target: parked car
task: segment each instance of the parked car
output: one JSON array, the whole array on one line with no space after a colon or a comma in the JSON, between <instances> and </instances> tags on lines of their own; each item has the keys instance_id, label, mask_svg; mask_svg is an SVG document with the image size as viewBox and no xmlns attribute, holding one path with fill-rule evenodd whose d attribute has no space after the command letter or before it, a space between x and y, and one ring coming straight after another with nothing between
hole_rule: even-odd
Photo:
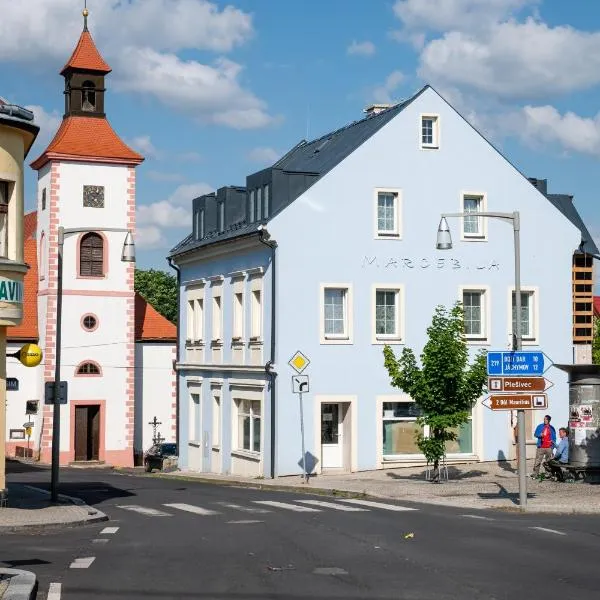
<instances>
[{"instance_id":1,"label":"parked car","mask_svg":"<svg viewBox=\"0 0 600 600\"><path fill-rule=\"evenodd\" d=\"M144 467L146 472L152 472L153 469L165 470L165 467L175 467L177 464L178 452L177 443L160 443L152 446L144 455Z\"/></svg>"}]
</instances>

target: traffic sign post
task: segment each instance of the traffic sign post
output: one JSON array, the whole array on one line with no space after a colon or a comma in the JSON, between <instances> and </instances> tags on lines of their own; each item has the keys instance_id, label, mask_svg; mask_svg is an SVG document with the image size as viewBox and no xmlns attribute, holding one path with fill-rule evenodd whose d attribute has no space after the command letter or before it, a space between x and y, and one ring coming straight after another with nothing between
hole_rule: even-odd
<instances>
[{"instance_id":1,"label":"traffic sign post","mask_svg":"<svg viewBox=\"0 0 600 600\"><path fill-rule=\"evenodd\" d=\"M292 377L292 392L298 394L299 400L300 420L302 455L302 462L303 478L305 483L309 483L309 478L306 467L305 437L304 430L303 399L303 393L309 392L309 379L308 375L300 375L310 363L308 357L298 350L292 357L288 363L297 374Z\"/></svg>"},{"instance_id":2,"label":"traffic sign post","mask_svg":"<svg viewBox=\"0 0 600 600\"><path fill-rule=\"evenodd\" d=\"M543 352L535 351L493 351L488 353L487 358L487 373L491 376L513 376L536 375L541 376L544 372L544 356Z\"/></svg>"}]
</instances>

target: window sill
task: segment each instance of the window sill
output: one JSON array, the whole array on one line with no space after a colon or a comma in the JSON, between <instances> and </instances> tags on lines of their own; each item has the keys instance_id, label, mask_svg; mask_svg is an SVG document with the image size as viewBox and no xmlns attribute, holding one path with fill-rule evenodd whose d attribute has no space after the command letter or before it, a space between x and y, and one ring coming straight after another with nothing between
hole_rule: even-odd
<instances>
[{"instance_id":1,"label":"window sill","mask_svg":"<svg viewBox=\"0 0 600 600\"><path fill-rule=\"evenodd\" d=\"M439 148L439 144L424 144L422 142L420 148L424 150L438 150Z\"/></svg>"},{"instance_id":2,"label":"window sill","mask_svg":"<svg viewBox=\"0 0 600 600\"><path fill-rule=\"evenodd\" d=\"M215 452L220 452L220 446L216 445L218 446L212 446L212 451Z\"/></svg>"},{"instance_id":3,"label":"window sill","mask_svg":"<svg viewBox=\"0 0 600 600\"><path fill-rule=\"evenodd\" d=\"M461 241L470 242L487 242L488 240L487 236L485 235L471 235L463 234L461 237Z\"/></svg>"},{"instance_id":4,"label":"window sill","mask_svg":"<svg viewBox=\"0 0 600 600\"><path fill-rule=\"evenodd\" d=\"M402 238L400 234L398 233L387 233L377 232L375 236L376 241L377 240L401 240Z\"/></svg>"},{"instance_id":5,"label":"window sill","mask_svg":"<svg viewBox=\"0 0 600 600\"><path fill-rule=\"evenodd\" d=\"M333 337L327 337L327 336L320 339L321 345L346 345L353 344L353 340L347 336Z\"/></svg>"},{"instance_id":6,"label":"window sill","mask_svg":"<svg viewBox=\"0 0 600 600\"><path fill-rule=\"evenodd\" d=\"M211 348L222 348L224 344L223 340L219 339L213 339L210 344L211 346Z\"/></svg>"},{"instance_id":7,"label":"window sill","mask_svg":"<svg viewBox=\"0 0 600 600\"><path fill-rule=\"evenodd\" d=\"M479 345L484 346L490 346L491 342L486 338L468 338L468 336L465 340L468 345L475 346Z\"/></svg>"},{"instance_id":8,"label":"window sill","mask_svg":"<svg viewBox=\"0 0 600 600\"><path fill-rule=\"evenodd\" d=\"M189 440L187 445L195 448L199 448L201 447L201 443L202 442Z\"/></svg>"},{"instance_id":9,"label":"window sill","mask_svg":"<svg viewBox=\"0 0 600 600\"><path fill-rule=\"evenodd\" d=\"M186 340L186 348L201 348L205 346L205 343L201 340Z\"/></svg>"},{"instance_id":10,"label":"window sill","mask_svg":"<svg viewBox=\"0 0 600 600\"><path fill-rule=\"evenodd\" d=\"M245 342L246 343L244 339L241 337L233 337L231 340L231 344L234 346L244 346Z\"/></svg>"},{"instance_id":11,"label":"window sill","mask_svg":"<svg viewBox=\"0 0 600 600\"><path fill-rule=\"evenodd\" d=\"M248 344L251 347L262 346L263 344L263 340L261 339L253 339L251 338Z\"/></svg>"},{"instance_id":12,"label":"window sill","mask_svg":"<svg viewBox=\"0 0 600 600\"><path fill-rule=\"evenodd\" d=\"M391 337L387 338L381 337L376 337L372 344L375 345L397 345L405 343L403 339L399 337Z\"/></svg>"},{"instance_id":13,"label":"window sill","mask_svg":"<svg viewBox=\"0 0 600 600\"><path fill-rule=\"evenodd\" d=\"M260 462L261 458L261 454L259 452L255 452L246 450L236 450L231 450L231 456L246 459L251 460L255 462Z\"/></svg>"}]
</instances>

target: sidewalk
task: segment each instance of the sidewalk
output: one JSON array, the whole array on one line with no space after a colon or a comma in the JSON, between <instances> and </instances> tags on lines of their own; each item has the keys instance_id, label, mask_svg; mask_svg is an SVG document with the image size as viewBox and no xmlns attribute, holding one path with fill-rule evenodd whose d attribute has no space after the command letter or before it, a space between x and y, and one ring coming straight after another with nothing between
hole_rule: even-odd
<instances>
[{"instance_id":1,"label":"sidewalk","mask_svg":"<svg viewBox=\"0 0 600 600\"><path fill-rule=\"evenodd\" d=\"M8 506L0 509L0 535L10 532L65 527L79 525L107 520L107 516L100 511L85 504L81 500L59 495L60 504L54 505L50 503L50 494L46 491L29 485L8 483Z\"/></svg>"},{"instance_id":2,"label":"sidewalk","mask_svg":"<svg viewBox=\"0 0 600 600\"><path fill-rule=\"evenodd\" d=\"M214 483L265 488L296 489L306 492L325 493L333 495L340 492L353 493L372 497L451 506L467 509L487 509L518 510L518 478L515 464L507 461L500 463L477 463L448 466L449 479L438 485L425 481L425 468L401 468L345 474L320 475L312 477L309 484L303 484L300 475L265 479L249 478L183 471L161 474L165 477L181 477L197 479ZM527 478L529 512L600 514L600 483L561 483L549 481L541 482ZM533 461L529 461L527 472L531 471Z\"/></svg>"}]
</instances>

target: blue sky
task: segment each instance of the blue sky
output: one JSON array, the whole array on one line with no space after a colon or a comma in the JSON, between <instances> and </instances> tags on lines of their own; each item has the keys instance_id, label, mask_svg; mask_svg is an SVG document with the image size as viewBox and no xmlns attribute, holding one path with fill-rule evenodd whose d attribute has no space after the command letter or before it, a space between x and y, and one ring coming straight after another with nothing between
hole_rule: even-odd
<instances>
[{"instance_id":1,"label":"blue sky","mask_svg":"<svg viewBox=\"0 0 600 600\"><path fill-rule=\"evenodd\" d=\"M202 0L88 0L90 30L102 54L114 69L108 79L107 115L120 136L147 157L138 171L138 266L166 268L165 255L191 229L190 202L195 195L224 185L245 183L245 175L263 168L308 134L312 138L361 117L363 108L373 102L393 102L409 96L429 82L527 175L549 179L550 192L574 194L576 205L596 239L600 240L600 213L595 202L599 186L600 128L598 93L600 82L600 3L583 0L302 0L234 0L230 3ZM75 45L82 28L82 0L0 0L0 96L33 109L43 130L29 158L37 157L60 123L63 105L61 68ZM34 208L35 174L31 171L26 182L27 209Z\"/></svg>"}]
</instances>

